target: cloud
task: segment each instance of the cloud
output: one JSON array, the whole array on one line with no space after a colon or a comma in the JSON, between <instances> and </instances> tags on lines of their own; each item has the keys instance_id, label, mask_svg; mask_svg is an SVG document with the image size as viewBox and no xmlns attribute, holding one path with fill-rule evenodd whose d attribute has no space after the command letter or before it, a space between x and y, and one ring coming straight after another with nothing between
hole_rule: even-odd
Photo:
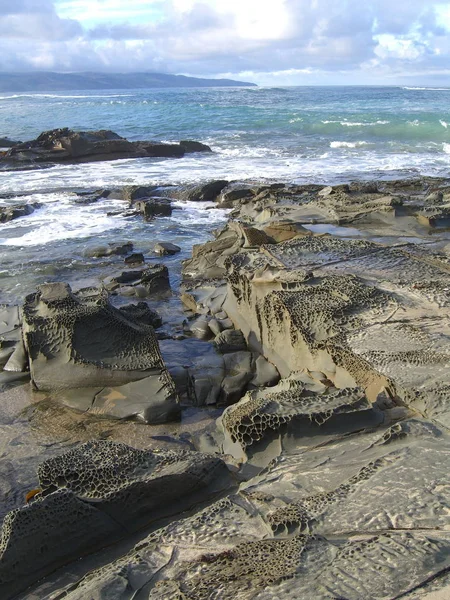
<instances>
[{"instance_id":1,"label":"cloud","mask_svg":"<svg viewBox=\"0 0 450 600\"><path fill-rule=\"evenodd\" d=\"M45 0L0 0L0 70L28 70L32 69L130 71L154 70L205 76L252 74L255 81L287 81L293 84L311 81L325 83L336 80L350 82L390 79L414 73L444 73L450 63L449 30L450 2L423 0L366 0L363 6L359 0L278 0L142 0Z\"/></svg>"}]
</instances>

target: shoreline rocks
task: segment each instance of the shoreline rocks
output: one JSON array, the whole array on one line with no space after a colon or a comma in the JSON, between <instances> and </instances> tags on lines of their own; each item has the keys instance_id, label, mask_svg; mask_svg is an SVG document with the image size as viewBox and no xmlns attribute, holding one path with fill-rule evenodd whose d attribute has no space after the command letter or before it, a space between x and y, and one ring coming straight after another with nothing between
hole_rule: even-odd
<instances>
[{"instance_id":1,"label":"shoreline rocks","mask_svg":"<svg viewBox=\"0 0 450 600\"><path fill-rule=\"evenodd\" d=\"M27 167L31 164L77 163L130 158L160 157L169 158L182 158L185 153L196 152L212 152L208 146L191 140L186 140L181 143L165 143L149 141L140 141L130 142L110 130L88 131L75 131L68 128L63 128L43 132L34 140L12 144L9 150L0 157L0 169L6 170L10 168Z\"/></svg>"},{"instance_id":2,"label":"shoreline rocks","mask_svg":"<svg viewBox=\"0 0 450 600\"><path fill-rule=\"evenodd\" d=\"M200 357L188 356L189 345L169 367L186 391L183 408L226 406L215 424L186 439L196 452L144 452L144 466L138 451L105 445L103 449L81 446L39 470L39 490L29 505L6 517L1 550L14 559L29 548L41 550L43 574L54 568L53 536L45 549L45 519L41 517L52 503L63 499L69 514L100 511L132 532L147 512L161 508L168 519L154 531L142 531L138 543L109 559L87 556L78 576L63 589L67 600L92 597L209 600L216 597L225 600L412 598L416 587L425 592L444 583L450 564L448 456L450 449L448 390L450 385L450 247L445 227L449 201L448 182L430 179L419 182L352 183L338 186L212 182L204 185L166 188L167 198L208 199L232 209L229 222L210 242L195 247L183 267L182 301L187 309L183 332L193 344L211 345ZM156 317L145 303L114 309L98 291L72 292L62 284L45 288L25 301L24 313L25 350L31 354L31 375L38 384L51 382L52 373L42 365L42 354L61 378L61 362L80 363L96 376L118 377L120 381L97 390L77 388L64 391L67 406L86 405L88 412L125 418L121 407L148 403L161 381L147 371L166 368L156 345L154 364L142 363L141 377L125 382ZM69 518L65 562L95 549L104 522L86 519L79 530ZM2 360L21 367L20 331L17 311L3 310L0 332L6 338ZM126 272L106 285L120 286L122 276L133 293L144 284L158 291L168 279L164 264ZM143 186L125 191L131 203L144 201L163 191ZM61 589L57 573L34 585L33 592ZM189 512L193 469L203 483L193 509ZM22 520L39 525L14 538L7 527ZM164 401L148 407L148 422L157 422L167 406ZM90 318L81 328L71 312L74 305ZM80 532L93 542L80 551ZM21 557L13 567L21 572L25 565Z\"/></svg>"}]
</instances>

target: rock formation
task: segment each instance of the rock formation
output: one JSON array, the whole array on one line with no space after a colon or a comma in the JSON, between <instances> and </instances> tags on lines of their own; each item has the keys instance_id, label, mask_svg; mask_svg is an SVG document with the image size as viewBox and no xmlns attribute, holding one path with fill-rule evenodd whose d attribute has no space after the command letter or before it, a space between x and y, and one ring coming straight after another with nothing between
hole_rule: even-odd
<instances>
[{"instance_id":1,"label":"rock formation","mask_svg":"<svg viewBox=\"0 0 450 600\"><path fill-rule=\"evenodd\" d=\"M37 390L58 393L59 399L75 408L119 418L137 418L148 423L158 423L175 418L180 413L173 382L163 362L152 326L136 320L136 311L115 309L109 302L107 294L96 289L85 289L75 293L65 284L47 284L41 286L37 293L27 297L23 309L23 341L28 356L32 382Z\"/></svg>"},{"instance_id":2,"label":"rock formation","mask_svg":"<svg viewBox=\"0 0 450 600\"><path fill-rule=\"evenodd\" d=\"M0 168L5 169L37 163L71 163L88 162L129 158L156 157L182 158L186 152L212 152L208 146L188 140L181 143L166 143L147 141L130 142L110 130L88 131L74 131L68 128L62 128L43 132L34 140L12 144L9 150L0 157Z\"/></svg>"}]
</instances>

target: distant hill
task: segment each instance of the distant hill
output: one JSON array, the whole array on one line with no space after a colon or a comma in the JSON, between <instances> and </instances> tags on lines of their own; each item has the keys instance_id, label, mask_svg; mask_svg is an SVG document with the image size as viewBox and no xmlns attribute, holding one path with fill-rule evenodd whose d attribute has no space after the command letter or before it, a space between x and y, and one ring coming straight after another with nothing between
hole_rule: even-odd
<instances>
[{"instance_id":1,"label":"distant hill","mask_svg":"<svg viewBox=\"0 0 450 600\"><path fill-rule=\"evenodd\" d=\"M256 86L254 83L224 79L207 79L159 73L122 73L118 74L89 72L73 73L39 72L30 72L28 73L0 73L0 92L28 92L51 91L90 90L153 88L188 87L195 87Z\"/></svg>"}]
</instances>

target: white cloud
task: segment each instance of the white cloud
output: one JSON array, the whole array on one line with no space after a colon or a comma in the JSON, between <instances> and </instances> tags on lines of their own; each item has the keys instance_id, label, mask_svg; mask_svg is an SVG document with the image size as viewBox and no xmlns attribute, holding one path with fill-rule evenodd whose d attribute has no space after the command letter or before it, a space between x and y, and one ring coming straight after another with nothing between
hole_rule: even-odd
<instances>
[{"instance_id":1,"label":"white cloud","mask_svg":"<svg viewBox=\"0 0 450 600\"><path fill-rule=\"evenodd\" d=\"M163 70L200 76L216 76L220 74L266 82L270 80L294 84L309 81L324 83L333 81L354 82L397 78L412 73L443 74L450 63L450 2L427 0L368 0L362 5L360 0L234 0L89 0L0 0L0 69L108 70L112 71Z\"/></svg>"}]
</instances>

